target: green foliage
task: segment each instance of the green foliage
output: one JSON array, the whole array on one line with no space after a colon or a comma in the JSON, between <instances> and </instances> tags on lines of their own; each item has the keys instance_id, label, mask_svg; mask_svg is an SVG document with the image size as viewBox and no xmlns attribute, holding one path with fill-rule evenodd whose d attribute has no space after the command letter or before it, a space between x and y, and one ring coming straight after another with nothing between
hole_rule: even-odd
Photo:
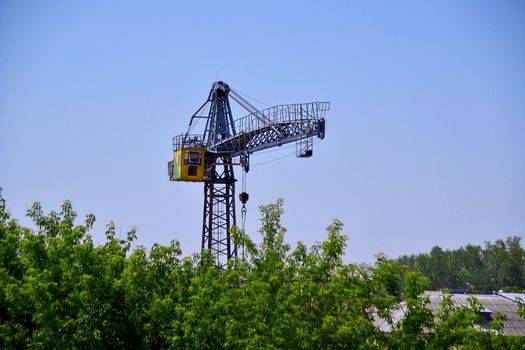
<instances>
[{"instance_id":1,"label":"green foliage","mask_svg":"<svg viewBox=\"0 0 525 350\"><path fill-rule=\"evenodd\" d=\"M435 290L444 289L461 290L471 293L490 293L494 291L503 290L509 292L520 292L525 291L525 251L521 245L521 237L510 237L505 240L498 240L494 243L486 242L485 247L470 245L454 250L445 250L436 246L427 254L422 254L400 257L398 261L408 266L410 270L417 271L428 278L430 282L429 288Z\"/></svg>"},{"instance_id":2,"label":"green foliage","mask_svg":"<svg viewBox=\"0 0 525 350\"><path fill-rule=\"evenodd\" d=\"M11 218L0 195L0 348L67 349L71 348L158 349L214 349L218 348L241 349L313 349L405 349L474 348L480 344L508 345L502 337L477 330L477 303L458 308L447 301L436 318L425 307L429 300L422 294L429 281L396 261L379 256L373 268L365 268L342 262L347 238L342 232L343 224L336 220L327 228L327 239L310 247L299 242L294 250L285 241L281 218L284 209L282 200L261 207L261 244L256 244L241 230L234 228L232 234L237 243L244 248L243 256L230 262L224 271L215 267L213 257L207 252L183 258L179 244L174 240L169 246L153 245L150 250L141 246L131 249L137 234L134 228L122 239L117 236L114 223L107 224L105 244L95 247L90 232L96 217L88 215L83 224L75 224L76 215L69 200L63 203L60 212L45 213L37 202L28 211L36 229L23 228ZM373 312L393 322L393 313L403 304L407 315L395 325L391 336L387 336L374 325Z\"/></svg>"}]
</instances>

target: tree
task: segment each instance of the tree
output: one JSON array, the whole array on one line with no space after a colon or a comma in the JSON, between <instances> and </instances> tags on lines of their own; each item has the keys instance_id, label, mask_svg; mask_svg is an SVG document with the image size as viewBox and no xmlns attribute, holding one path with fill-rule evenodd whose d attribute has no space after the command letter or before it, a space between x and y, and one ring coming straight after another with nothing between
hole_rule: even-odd
<instances>
[{"instance_id":1,"label":"tree","mask_svg":"<svg viewBox=\"0 0 525 350\"><path fill-rule=\"evenodd\" d=\"M225 270L217 268L211 255L207 252L184 257L176 240L168 246L155 244L149 249L142 247L130 248L138 233L132 228L124 238L117 237L114 223L107 224L105 244L95 247L90 232L96 218L90 213L82 224L76 224L76 215L69 201L65 201L59 212L45 213L37 202L27 212L36 225L34 229L22 227L7 212L4 200L0 197L0 346L7 349L28 348L200 349L213 348L244 349L266 348L329 349L422 349L474 347L488 344L495 349L523 345L492 333L478 331L477 304L457 307L447 302L436 318L426 307L428 300L423 293L430 281L396 261L380 255L372 267L363 267L342 262L347 242L342 223L335 219L327 229L327 239L310 247L299 242L294 250L285 240L286 229L281 225L283 200L260 207L262 243L256 245L246 233L235 227L231 233L244 252L239 258L230 260ZM394 329L390 338L374 325L374 314L392 322ZM405 317L394 324L393 313L401 306L407 308Z\"/></svg>"},{"instance_id":2,"label":"tree","mask_svg":"<svg viewBox=\"0 0 525 350\"><path fill-rule=\"evenodd\" d=\"M417 271L428 278L430 282L429 287L434 290L443 289L461 290L472 293L491 293L501 289L509 291L525 291L525 251L521 245L521 237L509 237L505 240L497 240L493 243L487 241L484 247L470 244L455 250L444 250L437 246L432 249L430 253L407 256L402 256L396 260L405 265L412 271Z\"/></svg>"}]
</instances>

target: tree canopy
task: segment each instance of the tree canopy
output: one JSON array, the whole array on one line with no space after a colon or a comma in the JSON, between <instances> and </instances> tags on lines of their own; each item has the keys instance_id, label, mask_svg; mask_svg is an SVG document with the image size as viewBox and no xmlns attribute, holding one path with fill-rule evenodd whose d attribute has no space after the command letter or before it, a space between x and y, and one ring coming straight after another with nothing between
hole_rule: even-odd
<instances>
[{"instance_id":1,"label":"tree canopy","mask_svg":"<svg viewBox=\"0 0 525 350\"><path fill-rule=\"evenodd\" d=\"M494 242L486 242L484 247L470 244L455 250L444 250L437 245L428 253L400 257L398 261L408 266L409 269L417 271L428 278L430 288L434 290L445 289L461 290L471 293L490 293L501 290L512 292L525 291L525 251L521 245L521 237L512 236L504 240L499 239Z\"/></svg>"},{"instance_id":2,"label":"tree canopy","mask_svg":"<svg viewBox=\"0 0 525 350\"><path fill-rule=\"evenodd\" d=\"M76 214L69 201L65 201L58 212L45 213L37 202L27 212L34 222L35 228L22 227L8 212L4 200L0 198L0 348L62 349L67 348L172 349L280 349L428 349L443 348L480 349L523 348L522 340L499 336L497 321L492 332L481 332L477 329L479 305L474 302L458 308L447 302L436 317L424 307L428 301L422 292L428 287L428 279L406 269L401 263L379 255L374 266L366 269L342 260L347 242L342 223L336 220L327 227L327 239L310 247L300 243L293 250L285 240L285 228L281 226L282 200L260 207L262 241L258 245L239 229L232 229L233 238L245 248L242 256L232 260L224 270L218 269L212 256L206 252L184 257L176 240L167 246L155 244L149 250L141 246L131 248L137 234L132 228L124 238L117 236L114 223L107 224L104 245L94 245L90 231L96 218L90 213L81 224L76 222ZM395 325L391 336L387 336L374 325L373 314L392 320L392 311L402 302L406 303L408 312L405 318Z\"/></svg>"}]
</instances>

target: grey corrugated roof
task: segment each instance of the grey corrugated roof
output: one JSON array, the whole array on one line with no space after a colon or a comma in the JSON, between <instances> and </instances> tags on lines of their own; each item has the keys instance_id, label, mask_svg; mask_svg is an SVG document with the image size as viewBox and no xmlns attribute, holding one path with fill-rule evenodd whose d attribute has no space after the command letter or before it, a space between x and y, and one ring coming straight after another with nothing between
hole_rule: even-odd
<instances>
[{"instance_id":1,"label":"grey corrugated roof","mask_svg":"<svg viewBox=\"0 0 525 350\"><path fill-rule=\"evenodd\" d=\"M507 321L503 321L503 335L520 335L525 336L525 319L524 319L517 315L517 304L511 299L498 295L462 294L452 294L452 299L455 305L466 305L468 302L468 298L476 298L481 304L483 308L491 311L492 318L495 319L498 312L504 313L507 317ZM431 301L429 308L433 311L438 311L440 305L445 295L444 294L438 295L428 295Z\"/></svg>"},{"instance_id":2,"label":"grey corrugated roof","mask_svg":"<svg viewBox=\"0 0 525 350\"><path fill-rule=\"evenodd\" d=\"M518 298L525 302L525 293L512 293L498 292L497 294L501 296L514 301Z\"/></svg>"},{"instance_id":3,"label":"grey corrugated roof","mask_svg":"<svg viewBox=\"0 0 525 350\"><path fill-rule=\"evenodd\" d=\"M503 335L512 335L525 336L525 320L517 315L517 304L513 301L516 299L508 295L498 295L462 294L444 294L440 292L429 292L424 294L426 294L430 301L427 307L435 313L439 310L445 296L451 296L454 304L458 306L463 306L468 304L468 298L475 298L482 304L482 312L490 313L491 317L495 319L498 312L504 313L507 317L507 320L503 322ZM397 309L393 311L393 325L389 324L386 320L380 318L374 313L374 324L382 331L386 333L391 333L392 329L404 316L406 312L406 307L403 302ZM525 300L525 294L511 293L503 293L519 297L523 296L521 300Z\"/></svg>"},{"instance_id":4,"label":"grey corrugated roof","mask_svg":"<svg viewBox=\"0 0 525 350\"><path fill-rule=\"evenodd\" d=\"M375 312L373 315L374 321L374 325L379 328L382 332L387 333L391 333L394 325L396 325L399 321L403 319L407 311L406 307L406 303L402 302L397 309L391 311L393 325L389 323L385 320L381 318Z\"/></svg>"}]
</instances>

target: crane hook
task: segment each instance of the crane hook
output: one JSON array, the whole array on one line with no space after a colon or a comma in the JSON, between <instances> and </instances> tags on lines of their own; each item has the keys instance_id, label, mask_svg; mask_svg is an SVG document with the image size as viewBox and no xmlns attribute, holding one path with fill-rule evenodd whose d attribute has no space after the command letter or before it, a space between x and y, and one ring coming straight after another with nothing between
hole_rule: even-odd
<instances>
[{"instance_id":1,"label":"crane hook","mask_svg":"<svg viewBox=\"0 0 525 350\"><path fill-rule=\"evenodd\" d=\"M249 199L249 194L245 192L241 192L239 195L239 199L243 205L243 207L244 207L246 203Z\"/></svg>"},{"instance_id":2,"label":"crane hook","mask_svg":"<svg viewBox=\"0 0 525 350\"><path fill-rule=\"evenodd\" d=\"M242 230L245 231L246 213L247 213L246 204L249 199L249 195L246 191L246 175L248 168L247 164L243 169L242 176L242 191L239 195L239 199L242 204L241 214L242 216ZM246 161L249 159L247 155L244 159Z\"/></svg>"}]
</instances>

